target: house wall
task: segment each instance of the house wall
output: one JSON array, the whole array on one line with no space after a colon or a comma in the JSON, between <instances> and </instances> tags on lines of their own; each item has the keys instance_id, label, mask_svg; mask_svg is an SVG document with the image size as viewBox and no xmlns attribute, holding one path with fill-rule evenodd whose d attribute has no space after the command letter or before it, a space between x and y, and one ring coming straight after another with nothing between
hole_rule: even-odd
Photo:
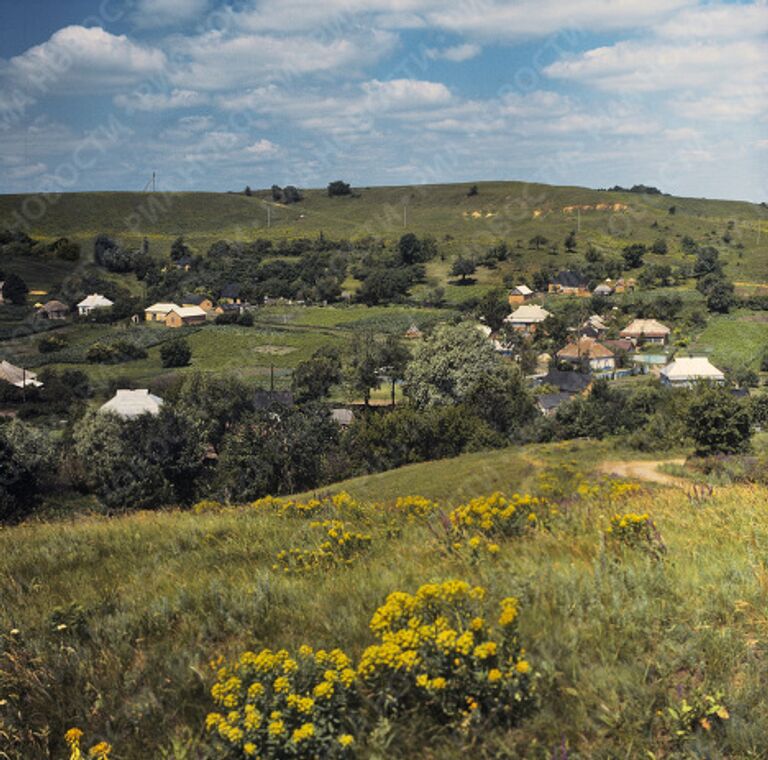
<instances>
[{"instance_id":1,"label":"house wall","mask_svg":"<svg viewBox=\"0 0 768 760\"><path fill-rule=\"evenodd\" d=\"M183 326L183 321L179 315L175 312L170 312L167 316L164 321L167 327L175 328L179 328Z\"/></svg>"}]
</instances>

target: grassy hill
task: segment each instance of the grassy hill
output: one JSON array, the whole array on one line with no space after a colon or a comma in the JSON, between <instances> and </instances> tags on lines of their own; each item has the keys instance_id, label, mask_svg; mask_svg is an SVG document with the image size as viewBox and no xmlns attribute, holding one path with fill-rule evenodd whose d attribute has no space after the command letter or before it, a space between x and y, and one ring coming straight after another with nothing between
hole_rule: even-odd
<instances>
[{"instance_id":1,"label":"grassy hill","mask_svg":"<svg viewBox=\"0 0 768 760\"><path fill-rule=\"evenodd\" d=\"M589 442L468 457L412 468L347 486L380 504L341 514L351 527L372 535L371 549L349 565L292 574L275 565L279 550L313 545L315 531L307 517L249 508L198 513L160 512L109 518L95 516L0 529L0 646L4 651L0 671L4 702L0 705L0 743L12 758L64 757L62 734L73 725L84 729L89 740L112 741L116 758L200 758L206 743L201 724L213 704L208 693L214 678L208 662L264 647L340 646L356 660L372 640L367 621L389 592L456 577L487 588L490 602L512 594L520 599L520 638L537 676L537 709L512 730L487 725L469 733L452 732L415 715L357 727L360 757L415 758L505 757L550 758L565 748L570 758L663 757L761 758L768 729L767 666L763 650L768 583L762 548L768 544L764 487L724 487L705 500L691 500L682 489L644 489L634 493L576 488L601 455ZM558 491L557 482L571 493L548 528L501 540L498 554L445 551L439 519L409 519L391 508L393 496L416 490L439 496L446 507L494 488ZM613 512L650 513L667 551L660 560L637 548L613 546L604 533ZM667 710L715 696L729 717L681 730ZM530 463L549 464L532 477Z\"/></svg>"},{"instance_id":2,"label":"grassy hill","mask_svg":"<svg viewBox=\"0 0 768 760\"><path fill-rule=\"evenodd\" d=\"M31 219L29 234L46 240L68 235L90 249L93 238L102 231L117 237L127 245L139 245L143 237L148 237L152 251L166 255L173 238L183 234L196 252L203 254L214 240L315 236L322 233L329 237L357 239L372 236L394 241L406 230L435 236L450 259L458 251L487 246L498 240L523 241L526 249L515 266L533 266L538 259L566 263L569 255L562 253L562 241L569 231L577 228L582 245L587 240L607 249L619 249L629 241L651 243L659 237L667 236L673 258L680 252L676 244L685 234L702 241L718 241L732 221L732 244L724 248L734 279L748 281L768 279L768 258L763 255L768 239L768 208L751 203L623 193L515 182L482 182L477 196L467 197L468 184L357 188L354 197L329 198L324 190L305 190L303 202L288 206L272 202L269 191L257 191L250 198L240 194L200 193L73 193L50 197L9 195L0 196L0 227L12 224L16 213ZM527 251L527 241L538 233L560 244L561 254L552 258L543 251ZM430 274L445 275L437 265ZM764 224L758 243L758 223ZM267 226L268 207L271 225Z\"/></svg>"}]
</instances>

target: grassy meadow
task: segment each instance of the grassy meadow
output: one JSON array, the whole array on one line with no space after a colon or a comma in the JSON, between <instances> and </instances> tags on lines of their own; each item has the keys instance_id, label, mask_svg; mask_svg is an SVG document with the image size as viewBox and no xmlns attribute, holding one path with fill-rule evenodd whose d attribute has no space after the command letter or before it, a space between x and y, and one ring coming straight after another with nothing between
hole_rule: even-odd
<instances>
[{"instance_id":1,"label":"grassy meadow","mask_svg":"<svg viewBox=\"0 0 768 760\"><path fill-rule=\"evenodd\" d=\"M453 732L414 715L361 728L356 740L361 757L422 758L498 757L551 758L565 748L569 758L701 757L762 758L768 727L767 666L763 649L768 596L766 488L739 486L719 487L711 497L697 501L681 489L646 486L630 495L575 488L600 457L586 441L423 465L416 479L403 470L345 486L357 497L377 502L342 517L372 536L371 549L348 566L291 574L273 566L280 550L313 545L310 519L247 507L199 513L169 511L110 518L91 516L0 529L0 640L5 653L2 675L14 709L19 705L26 733L14 732L13 710L1 715L11 758L64 757L63 732L78 725L91 741L111 741L115 758L194 758L206 756L205 714L212 709L210 660L264 647L341 647L355 659L372 640L367 621L389 592L456 577L487 588L490 601L513 595L520 599L520 638L537 676L538 705L533 714L511 729L488 727L472 733ZM445 509L496 488L570 495L549 527L502 541L496 555L446 551L439 519L409 519L391 507L396 496L416 491L438 498ZM637 548L612 548L604 533L613 512L650 513L667 551L660 560ZM708 731L700 725L678 738L667 710L707 694L717 696L730 717Z\"/></svg>"}]
</instances>

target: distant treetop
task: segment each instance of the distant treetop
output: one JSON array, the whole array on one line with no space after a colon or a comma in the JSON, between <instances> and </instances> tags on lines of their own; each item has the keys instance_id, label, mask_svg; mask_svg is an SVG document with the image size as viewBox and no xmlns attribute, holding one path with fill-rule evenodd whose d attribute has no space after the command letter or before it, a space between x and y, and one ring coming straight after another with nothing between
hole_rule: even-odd
<instances>
[{"instance_id":1,"label":"distant treetop","mask_svg":"<svg viewBox=\"0 0 768 760\"><path fill-rule=\"evenodd\" d=\"M635 184L631 188L627 188L617 185L616 185L608 189L608 192L626 192L653 195L664 195L658 188L641 184Z\"/></svg>"}]
</instances>

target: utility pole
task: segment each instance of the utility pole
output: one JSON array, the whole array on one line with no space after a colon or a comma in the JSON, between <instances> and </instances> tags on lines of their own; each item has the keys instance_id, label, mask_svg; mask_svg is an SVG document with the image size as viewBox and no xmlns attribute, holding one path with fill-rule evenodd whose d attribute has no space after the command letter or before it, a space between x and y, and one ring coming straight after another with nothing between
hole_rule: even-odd
<instances>
[{"instance_id":1,"label":"utility pole","mask_svg":"<svg viewBox=\"0 0 768 760\"><path fill-rule=\"evenodd\" d=\"M405 203L403 206L403 228L405 229L407 226L407 206Z\"/></svg>"},{"instance_id":2,"label":"utility pole","mask_svg":"<svg viewBox=\"0 0 768 760\"><path fill-rule=\"evenodd\" d=\"M580 234L581 228L581 223L580 208L577 208L577 230Z\"/></svg>"},{"instance_id":3,"label":"utility pole","mask_svg":"<svg viewBox=\"0 0 768 760\"><path fill-rule=\"evenodd\" d=\"M157 172L153 171L152 176L152 192L156 192L156 173Z\"/></svg>"},{"instance_id":4,"label":"utility pole","mask_svg":"<svg viewBox=\"0 0 768 760\"><path fill-rule=\"evenodd\" d=\"M268 204L267 207L267 227L270 228L271 226L271 208Z\"/></svg>"}]
</instances>

